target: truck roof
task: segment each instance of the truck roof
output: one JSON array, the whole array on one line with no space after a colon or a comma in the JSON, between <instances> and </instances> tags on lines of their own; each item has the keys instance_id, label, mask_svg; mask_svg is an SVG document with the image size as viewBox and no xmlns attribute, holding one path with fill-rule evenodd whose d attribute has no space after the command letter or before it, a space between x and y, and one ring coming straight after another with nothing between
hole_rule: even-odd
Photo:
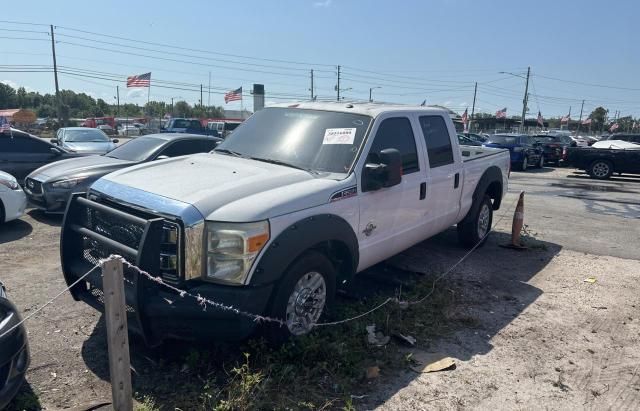
<instances>
[{"instance_id":1,"label":"truck roof","mask_svg":"<svg viewBox=\"0 0 640 411\"><path fill-rule=\"evenodd\" d=\"M438 107L428 106L385 103L378 103L351 101L329 102L325 101L321 102L315 101L303 101L305 102L284 103L280 103L268 106L267 108L273 107L284 108L293 108L330 111L359 114L374 117L374 118L383 113L398 111L418 111L427 114L444 114L449 115L448 111Z\"/></svg>"}]
</instances>

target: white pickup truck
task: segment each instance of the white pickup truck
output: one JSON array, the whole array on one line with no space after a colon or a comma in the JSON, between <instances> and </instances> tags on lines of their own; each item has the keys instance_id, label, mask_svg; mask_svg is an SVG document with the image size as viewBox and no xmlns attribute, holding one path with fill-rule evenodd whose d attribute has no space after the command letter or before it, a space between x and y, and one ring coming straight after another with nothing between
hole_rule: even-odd
<instances>
[{"instance_id":1,"label":"white pickup truck","mask_svg":"<svg viewBox=\"0 0 640 411\"><path fill-rule=\"evenodd\" d=\"M308 102L267 108L254 114L212 152L151 162L114 172L96 181L87 194L75 193L67 205L61 239L61 258L65 279L69 285L101 259L113 253L124 255L133 264L177 287L248 312L283 319L287 326L267 330L279 338L307 333L334 299L335 290L357 273L456 224L462 243L471 247L484 239L490 230L493 212L498 209L507 190L510 158L509 151L458 145L456 130L447 112L437 108L379 104ZM152 343L167 338L200 338L239 339L252 333L257 323L224 310L204 309L193 300L181 299L173 292L126 269L126 294L131 327ZM72 289L73 296L100 308L101 276L97 272Z\"/></svg>"}]
</instances>

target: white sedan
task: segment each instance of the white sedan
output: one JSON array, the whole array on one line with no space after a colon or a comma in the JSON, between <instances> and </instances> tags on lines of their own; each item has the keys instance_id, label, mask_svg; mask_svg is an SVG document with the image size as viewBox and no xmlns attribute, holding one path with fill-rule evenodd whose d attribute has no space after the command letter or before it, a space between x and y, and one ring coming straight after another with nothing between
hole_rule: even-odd
<instances>
[{"instance_id":1,"label":"white sedan","mask_svg":"<svg viewBox=\"0 0 640 411\"><path fill-rule=\"evenodd\" d=\"M10 174L0 171L0 223L8 222L9 221L20 218L24 213L27 203L26 195L25 194L15 178Z\"/></svg>"}]
</instances>

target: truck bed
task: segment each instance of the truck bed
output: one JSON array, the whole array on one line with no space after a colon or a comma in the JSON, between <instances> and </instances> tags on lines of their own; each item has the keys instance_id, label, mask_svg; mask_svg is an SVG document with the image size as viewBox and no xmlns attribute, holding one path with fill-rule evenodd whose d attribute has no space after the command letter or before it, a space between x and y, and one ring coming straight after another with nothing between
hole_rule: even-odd
<instances>
[{"instance_id":1,"label":"truck bed","mask_svg":"<svg viewBox=\"0 0 640 411\"><path fill-rule=\"evenodd\" d=\"M497 155L507 150L502 149L488 148L477 146L460 145L463 161L466 162Z\"/></svg>"}]
</instances>

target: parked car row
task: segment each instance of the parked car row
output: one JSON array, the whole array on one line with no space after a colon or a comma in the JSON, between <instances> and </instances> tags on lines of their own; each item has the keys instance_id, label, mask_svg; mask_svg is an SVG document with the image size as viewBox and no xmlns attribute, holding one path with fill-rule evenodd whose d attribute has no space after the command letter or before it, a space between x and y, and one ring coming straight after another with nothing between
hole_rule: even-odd
<instances>
[{"instance_id":1,"label":"parked car row","mask_svg":"<svg viewBox=\"0 0 640 411\"><path fill-rule=\"evenodd\" d=\"M592 178L601 180L610 178L614 173L621 174L640 174L640 134L626 134L620 133L608 136L606 140L602 140L590 147L584 148L570 148L568 152L568 162L573 166L579 169L585 170Z\"/></svg>"},{"instance_id":2,"label":"parked car row","mask_svg":"<svg viewBox=\"0 0 640 411\"><path fill-rule=\"evenodd\" d=\"M538 168L543 168L545 161L544 150L541 143L537 141L535 137L522 134L496 134L491 136L481 146L495 148L500 148L509 150L512 168L522 171L526 171L531 166Z\"/></svg>"}]
</instances>

